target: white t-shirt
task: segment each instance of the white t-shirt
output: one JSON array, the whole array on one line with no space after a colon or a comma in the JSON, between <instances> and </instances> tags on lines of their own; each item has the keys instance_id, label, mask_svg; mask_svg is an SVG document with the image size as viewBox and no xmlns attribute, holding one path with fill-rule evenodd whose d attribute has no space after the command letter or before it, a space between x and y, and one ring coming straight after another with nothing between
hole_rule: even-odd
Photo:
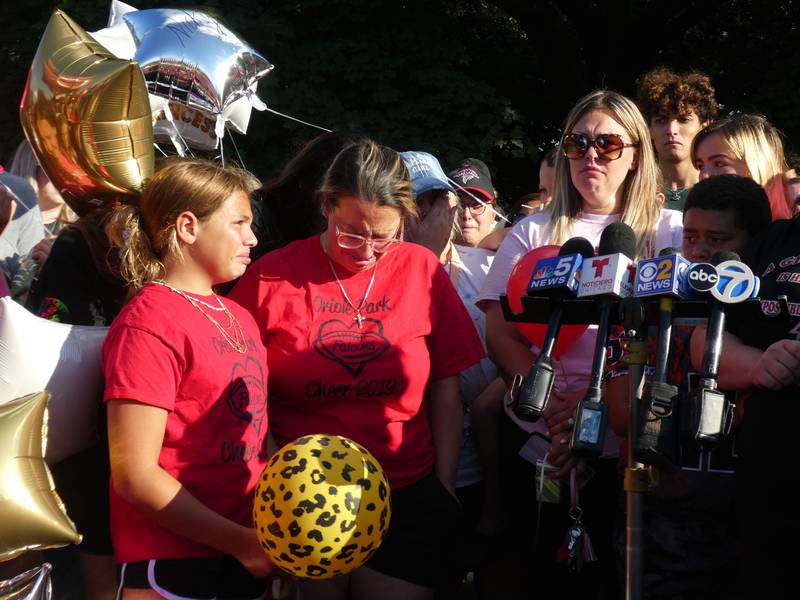
<instances>
[{"instance_id":1,"label":"white t-shirt","mask_svg":"<svg viewBox=\"0 0 800 600\"><path fill-rule=\"evenodd\" d=\"M488 357L484 357L480 362L461 372L459 376L460 394L465 407L463 438L457 473L457 487L462 487L482 481L482 473L470 423L470 409L473 402L499 374L494 364ZM475 301L483 285L493 260L495 253L484 249L462 246L454 246L451 263L444 265L475 324L485 350L486 346L485 331L485 313L476 306Z\"/></svg>"},{"instance_id":2,"label":"white t-shirt","mask_svg":"<svg viewBox=\"0 0 800 600\"><path fill-rule=\"evenodd\" d=\"M483 301L496 300L506 293L509 276L519 259L534 248L550 244L552 229L547 212L532 215L518 222L506 236L496 254L490 270L476 301L479 307L484 308ZM554 388L562 392L584 389L589 385L597 327L592 324L565 354L558 359L554 357L552 361L555 374ZM682 247L682 212L662 208L656 227L654 254L666 247ZM567 237L584 237L597 247L603 229L608 225L619 221L619 214L608 215L584 214L574 220ZM546 433L547 427L543 420L532 423L518 420L507 404L506 412L520 427L530 432ZM606 435L605 454L617 453L620 438L614 435ZM538 353L538 348L532 347L534 353Z\"/></svg>"}]
</instances>

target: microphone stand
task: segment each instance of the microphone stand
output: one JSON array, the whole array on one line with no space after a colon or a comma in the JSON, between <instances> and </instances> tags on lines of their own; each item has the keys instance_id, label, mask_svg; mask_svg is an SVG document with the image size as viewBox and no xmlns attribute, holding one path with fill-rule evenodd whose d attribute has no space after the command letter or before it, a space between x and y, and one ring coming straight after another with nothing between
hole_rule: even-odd
<instances>
[{"instance_id":1,"label":"microphone stand","mask_svg":"<svg viewBox=\"0 0 800 600\"><path fill-rule=\"evenodd\" d=\"M643 518L644 496L651 484L651 470L641 463L634 461L633 448L633 435L637 426L638 404L641 400L648 354L646 341L647 333L644 303L638 298L625 298L620 304L621 321L625 329L622 360L628 365L629 383L629 433L627 441L628 466L625 471L624 484L626 495L626 567L625 596L626 600L641 600L643 596L644 528Z\"/></svg>"},{"instance_id":2,"label":"microphone stand","mask_svg":"<svg viewBox=\"0 0 800 600\"><path fill-rule=\"evenodd\" d=\"M625 473L624 484L627 500L626 546L626 600L643 600L644 537L643 518L644 495L649 489L652 481L651 470L641 463L634 462L631 434L628 435L628 466ZM619 320L611 319L613 323L622 323L625 330L622 360L629 365L629 431L636 431L636 417L644 383L644 368L647 363L646 324L659 324L660 315L655 302L634 297L620 300ZM552 306L551 298L526 296L522 297L523 311L518 313L512 310L505 295L499 298L505 320L511 322L536 323L547 323ZM786 297L778 297L780 311L777 317L766 317L756 299L737 305L730 305L725 308L730 312L736 311L736 318L757 320L764 319L767 323L771 318L788 327L791 321L791 315ZM573 299L563 302L564 324L587 323L599 323L600 311L597 302L592 300ZM709 319L708 303L704 301L680 300L674 302L676 319L685 320Z\"/></svg>"}]
</instances>

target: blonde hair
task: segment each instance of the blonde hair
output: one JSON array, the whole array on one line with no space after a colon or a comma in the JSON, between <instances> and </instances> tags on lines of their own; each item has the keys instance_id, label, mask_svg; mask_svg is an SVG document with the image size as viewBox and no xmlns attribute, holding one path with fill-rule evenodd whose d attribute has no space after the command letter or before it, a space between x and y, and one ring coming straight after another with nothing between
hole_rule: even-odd
<instances>
[{"instance_id":1,"label":"blonde hair","mask_svg":"<svg viewBox=\"0 0 800 600\"><path fill-rule=\"evenodd\" d=\"M39 165L27 141L23 140L16 149L10 165L8 169L9 173L24 178L31 186L38 195L38 183L36 174L36 170Z\"/></svg>"},{"instance_id":2,"label":"blonde hair","mask_svg":"<svg viewBox=\"0 0 800 600\"><path fill-rule=\"evenodd\" d=\"M791 218L792 214L789 201L786 197L784 182L785 173L788 168L786 164L781 133L762 115L740 114L713 122L698 133L692 143L691 154L693 162L697 162L696 151L702 141L715 134L719 135L724 142L730 149L733 157L744 162L752 179L767 191L774 218Z\"/></svg>"},{"instance_id":3,"label":"blonde hair","mask_svg":"<svg viewBox=\"0 0 800 600\"><path fill-rule=\"evenodd\" d=\"M336 206L340 197L351 196L383 206L397 208L404 217L418 214L412 195L412 190L409 175L405 165L398 153L390 148L376 144L373 140L366 139L343 149L336 155L324 176L319 191L320 196L324 197L331 206Z\"/></svg>"},{"instance_id":4,"label":"blonde hair","mask_svg":"<svg viewBox=\"0 0 800 600\"><path fill-rule=\"evenodd\" d=\"M260 183L254 176L245 170L220 165L206 160L170 158L164 161L151 180L145 185L138 206L128 205L115 209L106 228L111 247L120 248L120 271L124 279L133 290L141 289L147 282L162 278L165 274L165 257L181 257L181 247L175 226L177 216L186 211L192 212L201 222L206 221L230 196L238 191L248 194L259 187Z\"/></svg>"},{"instance_id":5,"label":"blonde hair","mask_svg":"<svg viewBox=\"0 0 800 600\"><path fill-rule=\"evenodd\" d=\"M651 257L655 252L655 237L656 227L661 211L661 204L658 198L660 188L661 174L656 161L648 127L641 113L633 101L616 92L604 90L597 90L580 99L567 116L563 130L565 135L571 133L578 120L589 111L600 111L606 113L624 128L632 143L639 145L635 150L637 158L637 167L628 173L623 184L622 212L619 221L630 226L637 237L637 258ZM568 239L573 222L582 210L583 200L573 183L570 174L569 161L560 150L556 157L553 199L548 208L552 230L551 243L561 245Z\"/></svg>"},{"instance_id":6,"label":"blonde hair","mask_svg":"<svg viewBox=\"0 0 800 600\"><path fill-rule=\"evenodd\" d=\"M27 141L23 139L18 146L15 152L8 170L12 174L24 178L31 186L36 193L37 200L39 196L39 188L37 174L37 169L41 169L40 165ZM69 223L74 223L78 218L77 214L64 202L56 220L61 225Z\"/></svg>"}]
</instances>

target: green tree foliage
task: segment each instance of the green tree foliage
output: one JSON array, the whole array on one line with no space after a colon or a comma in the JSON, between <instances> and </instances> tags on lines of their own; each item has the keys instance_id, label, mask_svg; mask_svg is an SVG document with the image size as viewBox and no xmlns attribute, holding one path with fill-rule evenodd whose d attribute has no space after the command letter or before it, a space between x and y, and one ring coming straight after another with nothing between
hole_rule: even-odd
<instances>
[{"instance_id":1,"label":"green tree foliage","mask_svg":"<svg viewBox=\"0 0 800 600\"><path fill-rule=\"evenodd\" d=\"M794 87L800 76L797 26L800 4L789 0L713 0L575 0L569 1L489 0L261 0L130 0L136 8L189 7L211 11L277 66L259 85L259 95L273 109L328 128L361 131L399 150L427 150L437 155L446 169L465 156L483 157L493 169L496 185L507 202L536 187L538 158L560 136L560 123L576 98L602 85L633 95L637 78L655 65L702 69L711 75L726 110L761 111L791 138L800 138L800 113ZM0 158L9 157L21 135L17 112L27 71L54 3L32 0L4 13L0 37L0 132ZM235 138L246 165L264 180L274 175L298 147L318 131L268 113L253 113L248 134ZM58 5L89 31L104 28L110 3L106 0L63 0ZM225 142L226 157L236 156L230 141Z\"/></svg>"}]
</instances>

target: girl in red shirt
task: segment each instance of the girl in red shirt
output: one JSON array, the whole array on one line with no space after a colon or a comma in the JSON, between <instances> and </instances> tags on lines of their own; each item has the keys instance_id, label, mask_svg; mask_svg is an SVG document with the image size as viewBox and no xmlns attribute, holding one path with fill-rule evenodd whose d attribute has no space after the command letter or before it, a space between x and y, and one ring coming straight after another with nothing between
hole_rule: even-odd
<instances>
[{"instance_id":1,"label":"girl in red shirt","mask_svg":"<svg viewBox=\"0 0 800 600\"><path fill-rule=\"evenodd\" d=\"M111 471L111 529L117 563L121 563L121 598L255 598L263 595L272 565L259 545L251 518L253 489L266 462L266 353L252 316L233 302L217 297L212 287L243 275L256 240L250 227L252 218L248 195L259 183L246 172L196 160L176 160L159 170L144 190L139 207L127 206L117 210L108 228L110 241L121 248L122 273L137 293L114 320L103 348Z\"/></svg>"}]
</instances>

